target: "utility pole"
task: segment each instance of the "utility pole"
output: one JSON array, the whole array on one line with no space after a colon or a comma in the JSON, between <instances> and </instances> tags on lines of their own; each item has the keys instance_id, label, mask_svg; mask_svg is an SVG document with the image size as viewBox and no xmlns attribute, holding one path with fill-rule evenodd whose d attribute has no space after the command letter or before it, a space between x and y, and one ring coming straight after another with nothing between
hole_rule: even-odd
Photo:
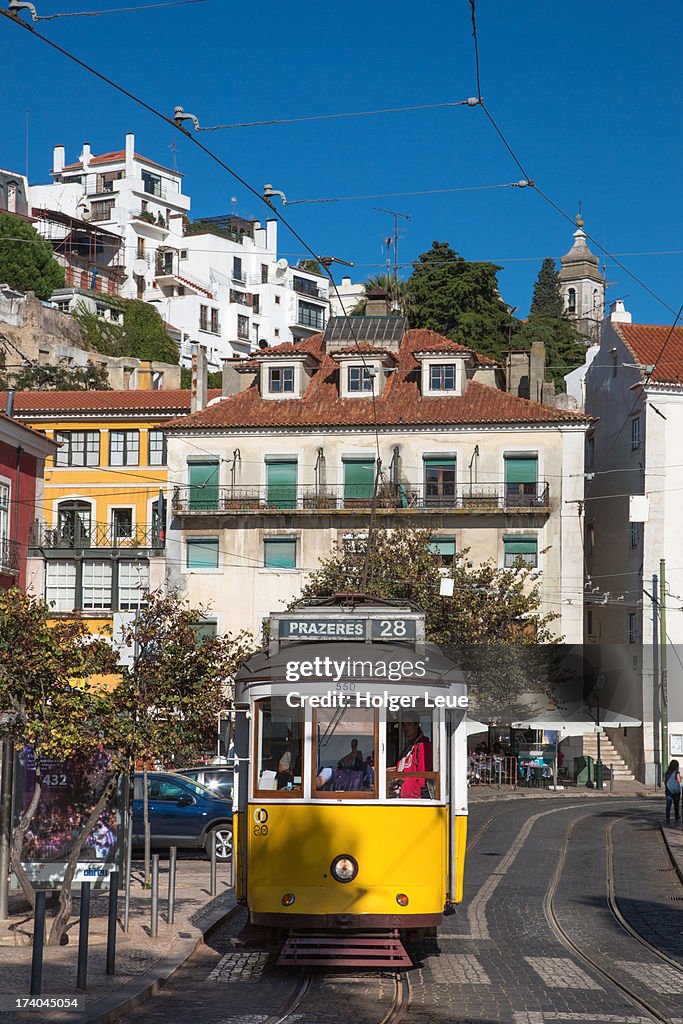
<instances>
[{"instance_id":1,"label":"utility pole","mask_svg":"<svg viewBox=\"0 0 683 1024\"><path fill-rule=\"evenodd\" d=\"M394 292L393 299L398 304L398 242L399 236L398 219L402 218L408 221L412 220L411 216L399 212L378 208L374 208L376 212L381 212L390 214L394 218L393 251L393 272ZM388 258L387 263L389 272L390 266L390 262ZM387 239L387 244L391 240Z\"/></svg>"},{"instance_id":2,"label":"utility pole","mask_svg":"<svg viewBox=\"0 0 683 1024\"><path fill-rule=\"evenodd\" d=\"M652 643L653 655L652 668L653 690L653 709L655 713L653 743L655 750L655 763L657 767L656 786L662 785L661 763L664 757L661 751L661 702L658 696L660 675L659 660L659 638L658 575L654 573L651 580L652 588ZM656 750L656 743L660 743L660 751Z\"/></svg>"},{"instance_id":3,"label":"utility pole","mask_svg":"<svg viewBox=\"0 0 683 1024\"><path fill-rule=\"evenodd\" d=\"M668 728L667 655L666 608L666 574L665 559L660 559L659 578L659 651L660 673L661 682L660 691L661 726L661 743L662 779L668 763Z\"/></svg>"}]
</instances>

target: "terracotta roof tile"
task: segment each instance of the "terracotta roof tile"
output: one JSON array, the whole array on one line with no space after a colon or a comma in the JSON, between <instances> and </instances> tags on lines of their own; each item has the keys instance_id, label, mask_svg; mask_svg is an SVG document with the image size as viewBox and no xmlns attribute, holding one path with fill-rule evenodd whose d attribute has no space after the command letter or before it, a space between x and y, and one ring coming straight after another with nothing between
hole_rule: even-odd
<instances>
[{"instance_id":1,"label":"terracotta roof tile","mask_svg":"<svg viewBox=\"0 0 683 1024\"><path fill-rule=\"evenodd\" d=\"M585 423L591 419L581 412L565 411L511 395L470 379L464 396L422 397L420 390L420 367L413 353L426 350L442 340L448 346L456 345L430 331L410 330L404 337L398 357L398 366L375 403L378 425L384 426L485 424L496 423ZM170 423L170 429L202 429L278 428L371 427L375 423L372 398L338 398L339 368L332 355L324 353L323 334L317 334L295 345L296 352L308 352L320 360L320 368L312 377L303 398L274 401L261 399L257 381L242 392L190 416Z\"/></svg>"},{"instance_id":2,"label":"terracotta roof tile","mask_svg":"<svg viewBox=\"0 0 683 1024\"><path fill-rule=\"evenodd\" d=\"M398 355L385 348L374 346L366 342L359 342L359 343L346 346L343 348L335 349L331 354L333 357L343 355L343 356L366 355L375 355L383 357L389 356L396 361Z\"/></svg>"},{"instance_id":3,"label":"terracotta roof tile","mask_svg":"<svg viewBox=\"0 0 683 1024\"><path fill-rule=\"evenodd\" d=\"M300 344L284 343L277 346L261 349L250 354L249 359L255 362L259 361L264 358L311 357L319 361L319 356L311 352Z\"/></svg>"},{"instance_id":4,"label":"terracotta roof tile","mask_svg":"<svg viewBox=\"0 0 683 1024\"><path fill-rule=\"evenodd\" d=\"M651 325L619 323L611 323L612 327L625 343L633 355L633 361L644 366L656 364L656 368L650 379L653 383L668 384L683 384L683 326Z\"/></svg>"},{"instance_id":5,"label":"terracotta roof tile","mask_svg":"<svg viewBox=\"0 0 683 1024\"><path fill-rule=\"evenodd\" d=\"M125 161L126 155L125 150L120 150L90 157L90 166ZM135 153L134 158L139 161L161 169L178 176L183 176L177 171L172 171L165 166L140 154ZM82 161L77 161L64 167L65 171L75 170L82 167Z\"/></svg>"},{"instance_id":6,"label":"terracotta roof tile","mask_svg":"<svg viewBox=\"0 0 683 1024\"><path fill-rule=\"evenodd\" d=\"M63 413L101 413L104 417L108 414L133 413L183 414L190 411L190 390L165 390L47 391L33 390L15 392L15 412L17 416L58 414ZM208 395L210 400L222 394L219 389L210 389ZM5 410L6 392L0 394L0 410Z\"/></svg>"}]
</instances>

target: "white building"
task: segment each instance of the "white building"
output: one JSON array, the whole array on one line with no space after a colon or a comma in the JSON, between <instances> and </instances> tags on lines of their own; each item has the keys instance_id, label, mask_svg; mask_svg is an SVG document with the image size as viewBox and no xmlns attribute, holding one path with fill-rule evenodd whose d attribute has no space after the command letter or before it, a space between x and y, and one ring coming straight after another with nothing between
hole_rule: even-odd
<instances>
[{"instance_id":1,"label":"white building","mask_svg":"<svg viewBox=\"0 0 683 1024\"><path fill-rule=\"evenodd\" d=\"M619 690L615 706L643 722L643 729L619 730L612 740L641 781L652 783L658 779L658 763L683 754L683 682L672 682L679 662L672 651L669 658L669 695L672 712L668 750L661 750L660 709L663 664L657 647L660 621L658 579L663 558L666 578L666 629L670 645L683 643L683 563L680 552L683 546L683 460L680 453L683 434L683 328L634 324L620 302L603 326L600 349L586 376L586 412L598 418L587 438L586 543L587 585L586 642L620 646L626 651L630 672L613 683ZM634 505L631 496L646 496Z\"/></svg>"},{"instance_id":2,"label":"white building","mask_svg":"<svg viewBox=\"0 0 683 1024\"><path fill-rule=\"evenodd\" d=\"M167 535L167 582L184 590L190 600L210 607L219 631L247 628L259 633L264 617L299 595L307 574L338 546L367 531L376 460L373 403L376 410L383 473L377 523L388 529L403 525L430 529L445 564L464 547L475 564L492 558L499 567L512 566L519 556L539 571L542 611L557 613L556 630L570 642L581 642L583 629L583 581L575 577L582 560L582 525L578 508L583 495L584 440L588 422L583 414L540 405L504 392L499 369L491 361L430 331L408 330L402 317L357 317L353 332L363 346L364 366L345 320L332 318L325 331L295 345L286 344L225 364L224 397L169 427L168 440L171 521Z\"/></svg>"},{"instance_id":3,"label":"white building","mask_svg":"<svg viewBox=\"0 0 683 1024\"><path fill-rule=\"evenodd\" d=\"M345 275L335 289L330 289L330 303L332 316L338 316L351 315L352 311L359 301L366 296L365 285L361 282L353 283L350 277Z\"/></svg>"},{"instance_id":4,"label":"white building","mask_svg":"<svg viewBox=\"0 0 683 1024\"><path fill-rule=\"evenodd\" d=\"M126 134L125 149L95 156L86 142L77 163L65 164L64 146L54 147L53 184L31 186L31 201L37 229L54 244L56 256L66 266L66 285L145 301L156 305L163 319L181 334L181 364L189 365L192 342L206 346L210 370L220 370L221 359L257 349L260 342L274 343L307 337L325 327L329 309L327 277L291 266L277 255L277 220L264 224L230 215L189 223L190 197L182 192L182 175L136 153L134 134Z\"/></svg>"}]
</instances>

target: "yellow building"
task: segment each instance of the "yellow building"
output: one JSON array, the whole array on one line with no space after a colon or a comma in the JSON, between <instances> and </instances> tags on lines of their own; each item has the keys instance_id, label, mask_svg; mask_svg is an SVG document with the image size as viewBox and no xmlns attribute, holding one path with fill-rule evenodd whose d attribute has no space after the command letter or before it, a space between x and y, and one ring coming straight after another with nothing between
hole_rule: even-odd
<instances>
[{"instance_id":1,"label":"yellow building","mask_svg":"<svg viewBox=\"0 0 683 1024\"><path fill-rule=\"evenodd\" d=\"M51 602L57 614L78 613L89 620L94 632L111 623L115 612L135 612L144 593L162 583L165 566L165 493L168 482L164 422L190 413L190 390L127 390L123 391L28 391L15 394L14 418L44 432L58 444L57 454L46 462L43 494L37 497L37 516L29 540L28 590Z\"/></svg>"}]
</instances>

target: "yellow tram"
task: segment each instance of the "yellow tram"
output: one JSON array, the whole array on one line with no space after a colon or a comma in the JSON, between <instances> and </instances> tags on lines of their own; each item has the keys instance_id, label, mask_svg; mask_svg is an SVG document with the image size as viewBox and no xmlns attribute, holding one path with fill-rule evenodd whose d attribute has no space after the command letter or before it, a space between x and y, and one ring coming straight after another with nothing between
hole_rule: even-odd
<instances>
[{"instance_id":1,"label":"yellow tram","mask_svg":"<svg viewBox=\"0 0 683 1024\"><path fill-rule=\"evenodd\" d=\"M384 603L355 595L338 595L328 603L308 604L270 616L270 644L243 664L236 678L236 755L235 820L238 899L247 905L250 924L288 931L290 959L300 963L344 962L363 963L369 945L407 929L433 929L462 897L467 824L466 739L466 690L462 675L436 646L424 643L424 615L410 606ZM396 964L396 941L388 960Z\"/></svg>"}]
</instances>

